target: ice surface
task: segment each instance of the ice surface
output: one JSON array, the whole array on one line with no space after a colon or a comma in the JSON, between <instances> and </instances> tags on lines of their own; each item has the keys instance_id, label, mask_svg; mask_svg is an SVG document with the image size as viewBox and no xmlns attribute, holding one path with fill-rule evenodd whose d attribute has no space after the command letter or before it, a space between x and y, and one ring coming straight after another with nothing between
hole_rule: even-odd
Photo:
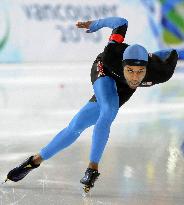
<instances>
[{"instance_id":1,"label":"ice surface","mask_svg":"<svg viewBox=\"0 0 184 205\"><path fill-rule=\"evenodd\" d=\"M82 196L82 187L79 182L83 175L88 163L88 158L90 149L92 128L84 132L76 143L46 162L39 168L30 173L25 179L17 183L9 182L0 186L0 205L77 205L117 205L121 204L132 205L184 205L184 199L183 193L184 187L184 160L180 150L180 146L183 140L184 127L183 123L184 119L183 88L183 74L176 74L172 81L163 85L147 89L139 89L135 95L121 110L112 127L109 141L99 168L101 174L90 194L86 198ZM54 135L67 125L71 118L87 101L93 93L90 81L90 64L86 63L76 64L71 63L58 65L0 65L0 114L1 118L0 125L0 177L2 181L6 178L7 172L33 153L37 153Z\"/></svg>"}]
</instances>

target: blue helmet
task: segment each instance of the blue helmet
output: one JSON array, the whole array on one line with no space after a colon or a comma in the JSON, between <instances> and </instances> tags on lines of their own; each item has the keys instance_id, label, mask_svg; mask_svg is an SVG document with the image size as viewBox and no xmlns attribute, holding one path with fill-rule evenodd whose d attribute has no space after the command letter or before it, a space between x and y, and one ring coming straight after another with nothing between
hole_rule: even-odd
<instances>
[{"instance_id":1,"label":"blue helmet","mask_svg":"<svg viewBox=\"0 0 184 205\"><path fill-rule=\"evenodd\" d=\"M125 50L123 54L123 61L125 65L140 66L146 66L148 62L148 53L146 49L142 46L137 44L133 44L135 45L128 46Z\"/></svg>"}]
</instances>

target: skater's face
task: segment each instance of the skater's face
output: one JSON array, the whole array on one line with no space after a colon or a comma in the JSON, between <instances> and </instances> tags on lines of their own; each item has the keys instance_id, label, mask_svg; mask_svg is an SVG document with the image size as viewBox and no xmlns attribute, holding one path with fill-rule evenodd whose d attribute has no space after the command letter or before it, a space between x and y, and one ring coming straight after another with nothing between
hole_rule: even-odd
<instances>
[{"instance_id":1,"label":"skater's face","mask_svg":"<svg viewBox=\"0 0 184 205\"><path fill-rule=\"evenodd\" d=\"M124 71L124 76L130 88L135 89L138 87L144 78L146 74L146 66L132 66L126 65L124 68L123 73Z\"/></svg>"}]
</instances>

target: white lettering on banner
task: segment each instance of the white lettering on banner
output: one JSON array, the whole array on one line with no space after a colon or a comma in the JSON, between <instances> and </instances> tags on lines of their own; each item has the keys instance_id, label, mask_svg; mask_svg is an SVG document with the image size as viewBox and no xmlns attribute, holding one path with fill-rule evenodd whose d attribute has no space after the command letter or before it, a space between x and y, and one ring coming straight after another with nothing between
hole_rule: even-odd
<instances>
[{"instance_id":1,"label":"white lettering on banner","mask_svg":"<svg viewBox=\"0 0 184 205\"><path fill-rule=\"evenodd\" d=\"M92 33L91 35L86 35L85 32L75 27L75 24L77 20L86 20L104 18L108 16L117 16L117 6L115 5L108 5L104 4L96 6L87 5L81 6L68 4L64 5L60 4L33 4L25 5L25 3L22 7L25 14L29 21L30 20L39 22L48 21L57 21L57 25L55 25L55 29L60 32L60 41L64 43L70 43L68 42L76 43L80 42L82 40L87 41L91 41L95 43L99 43L103 39L100 31L96 33ZM62 22L62 24L58 23Z\"/></svg>"},{"instance_id":2,"label":"white lettering on banner","mask_svg":"<svg viewBox=\"0 0 184 205\"><path fill-rule=\"evenodd\" d=\"M64 5L60 4L52 5L54 4L35 4L25 5L25 3L22 7L28 19L32 20L43 21L52 20L56 20L68 22L69 21L84 20L94 19L111 16L117 16L117 6L115 5L106 5L104 4L96 6L87 5L81 6L77 6L69 4Z\"/></svg>"},{"instance_id":3,"label":"white lettering on banner","mask_svg":"<svg viewBox=\"0 0 184 205\"><path fill-rule=\"evenodd\" d=\"M66 42L71 42L75 43L80 42L83 38L85 41L86 42L91 41L95 43L97 43L101 41L102 40L102 36L100 31L95 33L89 34L91 35L86 35L86 34L83 30L77 29L73 25L65 26L65 27L61 25L56 25L56 29L60 30L61 36L60 40L63 42L68 43Z\"/></svg>"}]
</instances>

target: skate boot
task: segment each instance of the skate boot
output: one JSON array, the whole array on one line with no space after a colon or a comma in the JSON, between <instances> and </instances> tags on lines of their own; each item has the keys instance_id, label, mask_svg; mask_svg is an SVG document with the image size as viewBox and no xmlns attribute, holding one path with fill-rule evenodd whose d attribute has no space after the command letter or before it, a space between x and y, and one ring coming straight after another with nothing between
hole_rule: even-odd
<instances>
[{"instance_id":1,"label":"skate boot","mask_svg":"<svg viewBox=\"0 0 184 205\"><path fill-rule=\"evenodd\" d=\"M5 182L9 180L16 182L23 179L30 171L40 166L41 165L35 165L33 162L33 156L30 157L23 162L18 166L13 169L8 173L7 178L5 181Z\"/></svg>"},{"instance_id":2,"label":"skate boot","mask_svg":"<svg viewBox=\"0 0 184 205\"><path fill-rule=\"evenodd\" d=\"M85 193L88 193L93 186L94 188L94 183L97 179L100 174L100 173L97 172L99 171L89 168L88 167L85 173L85 175L80 181L80 183L84 184L84 187L83 188Z\"/></svg>"}]
</instances>

